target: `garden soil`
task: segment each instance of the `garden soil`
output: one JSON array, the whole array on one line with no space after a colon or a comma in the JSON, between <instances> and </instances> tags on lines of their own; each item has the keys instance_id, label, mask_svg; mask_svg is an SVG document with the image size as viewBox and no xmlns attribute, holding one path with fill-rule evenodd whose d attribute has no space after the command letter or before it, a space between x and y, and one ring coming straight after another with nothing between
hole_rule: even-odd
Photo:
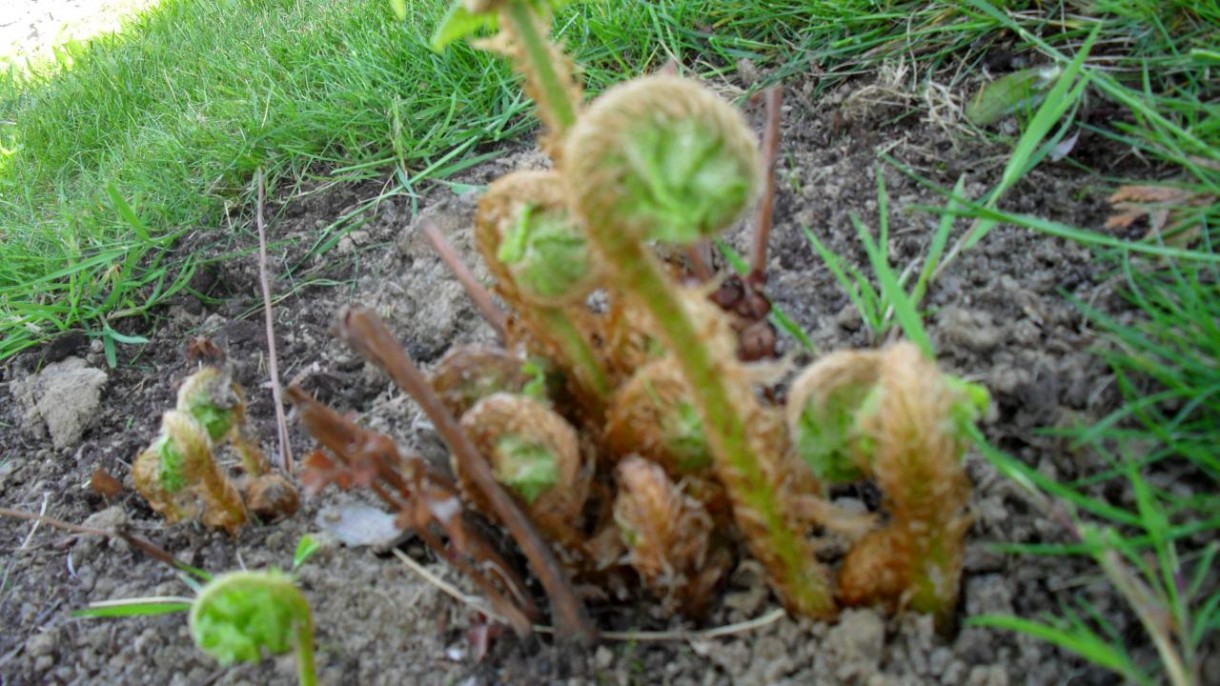
<instances>
[{"instance_id":1,"label":"garden soil","mask_svg":"<svg viewBox=\"0 0 1220 686\"><path fill-rule=\"evenodd\" d=\"M601 628L620 632L691 629L677 640L608 640L588 650L540 634L522 640L496 631L484 656L475 637L487 628L480 614L447 595L382 548L348 547L324 530L340 504L360 502L362 495L323 491L286 522L246 527L233 537L192 524L166 525L132 489L130 463L154 437L180 383L195 367L184 354L189 340L203 335L221 347L248 394L250 428L273 453L276 433L250 206L228 227L203 227L179 248L205 258L223 241L239 240L246 253L199 266L188 294L158 312L150 335L147 322L119 322L120 331L149 335L147 345L119 345L119 366L108 367L100 341L72 333L0 366L0 504L98 528L121 526L206 571L288 567L300 537L309 533L323 545L297 574L316 616L319 675L326 684L827 684L984 686L1112 683L1110 676L1040 641L1000 631L966 627L942 636L923 615L889 617L870 609L848 610L833 624L787 618L713 637L696 632L766 616L778 607L752 561L737 567L708 621L695 625L657 620L640 600L591 606ZM503 156L411 197L370 183L307 186L275 193L267 206L280 371L338 409L393 437L401 448L444 462L444 448L414 403L329 333L338 308L356 302L380 312L414 358L427 368L455 345L492 342L492 334L420 231L420 217L430 216L484 282L489 276L472 249L471 218L479 187L514 168L543 166L546 160L534 150L505 149ZM976 198L999 181L1008 148L969 133L955 122L963 94L933 89L915 92L884 76L813 96L813 81L786 90L769 270L771 298L825 351L880 344L802 233L806 226L849 262L869 271L851 216L878 228L878 173L885 181L890 255L897 266L920 265L939 218L918 208L945 205L944 198L878 157L881 152L944 188L965 177L965 193ZM1103 342L1070 300L1080 300L1125 317L1107 266L1078 245L1002 225L944 270L925 300L927 322L943 369L987 385L995 400L982 428L993 443L1049 476L1068 481L1099 469L1099 461L1045 430L1097 420L1117 406L1116 386L1094 349ZM291 684L296 680L291 656L226 669L193 646L184 615L114 619L74 618L72 612L94 601L191 593L173 571L122 542L0 517L0 684ZM965 461L974 488L959 619L990 613L1030 616L1055 611L1069 598L1089 601L1127 639L1138 657L1149 657L1139 626L1092 566L1074 559L1015 556L996 549L997 544L1066 541L1060 521L977 453ZM1067 160L1043 164L1010 191L1003 207L1097 230L1104 223L1110 186L1074 162L1148 176L1156 173L1085 131ZM470 592L470 586L409 536L397 546L433 573ZM89 487L91 475L100 469L118 478L125 488L107 498ZM291 413L292 442L300 457L312 444ZM750 118L761 128L762 105L746 103ZM840 496L866 503L877 494L847 492ZM310 251L328 238L338 241L320 256ZM785 349L808 361L793 340L783 339ZM744 250L744 229L732 239ZM729 92L749 84L719 84ZM1107 494L1124 506L1125 493ZM959 220L954 239L969 226Z\"/></svg>"}]
</instances>

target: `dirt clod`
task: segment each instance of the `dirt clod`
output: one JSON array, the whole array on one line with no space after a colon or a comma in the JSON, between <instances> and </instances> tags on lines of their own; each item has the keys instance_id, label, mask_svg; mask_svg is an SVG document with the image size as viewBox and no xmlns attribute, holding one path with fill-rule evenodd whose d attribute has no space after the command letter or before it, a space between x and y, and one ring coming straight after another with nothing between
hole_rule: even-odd
<instances>
[{"instance_id":1,"label":"dirt clod","mask_svg":"<svg viewBox=\"0 0 1220 686\"><path fill-rule=\"evenodd\" d=\"M85 360L78 357L70 357L46 366L38 375L29 377L19 391L27 407L23 425L32 436L41 437L45 427L55 448L64 449L75 447L96 417L102 390L108 379L106 372L89 366Z\"/></svg>"}]
</instances>

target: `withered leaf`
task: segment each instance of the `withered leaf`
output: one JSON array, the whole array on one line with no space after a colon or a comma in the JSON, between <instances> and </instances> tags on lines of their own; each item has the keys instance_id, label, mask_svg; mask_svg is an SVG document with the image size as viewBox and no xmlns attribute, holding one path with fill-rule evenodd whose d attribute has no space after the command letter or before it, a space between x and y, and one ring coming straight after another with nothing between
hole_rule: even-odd
<instances>
[{"instance_id":1,"label":"withered leaf","mask_svg":"<svg viewBox=\"0 0 1220 686\"><path fill-rule=\"evenodd\" d=\"M89 484L90 488L96 493L106 498L112 498L118 495L123 489L122 482L102 468L98 468L92 473Z\"/></svg>"},{"instance_id":2,"label":"withered leaf","mask_svg":"<svg viewBox=\"0 0 1220 686\"><path fill-rule=\"evenodd\" d=\"M1150 228L1141 240L1159 240L1171 246L1183 248L1192 245L1201 235L1200 223L1189 223L1191 209L1216 203L1216 195L1178 187L1147 185L1123 185L1108 200L1114 210L1104 225L1107 229L1116 230L1129 228L1137 221L1146 217Z\"/></svg>"}]
</instances>

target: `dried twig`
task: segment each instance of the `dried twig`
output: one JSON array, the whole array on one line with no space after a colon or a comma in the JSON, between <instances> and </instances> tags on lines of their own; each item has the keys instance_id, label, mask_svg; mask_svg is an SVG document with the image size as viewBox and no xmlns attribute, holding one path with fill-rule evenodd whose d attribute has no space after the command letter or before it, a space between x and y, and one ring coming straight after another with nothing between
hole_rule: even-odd
<instances>
[{"instance_id":1,"label":"dried twig","mask_svg":"<svg viewBox=\"0 0 1220 686\"><path fill-rule=\"evenodd\" d=\"M456 587L442 579L406 554L397 548L390 551L407 567L435 586L444 593L457 601L469 606L490 617L508 623L493 608L483 603L480 598L467 595Z\"/></svg>"},{"instance_id":2,"label":"dried twig","mask_svg":"<svg viewBox=\"0 0 1220 686\"><path fill-rule=\"evenodd\" d=\"M38 516L40 518L34 520L34 524L20 547L23 550L28 547L37 531L39 526L42 522L41 517L45 516L48 507L50 494L44 494L44 495Z\"/></svg>"},{"instance_id":3,"label":"dried twig","mask_svg":"<svg viewBox=\"0 0 1220 686\"><path fill-rule=\"evenodd\" d=\"M456 488L448 479L428 467L421 458L404 459L388 436L366 430L314 399L300 387L290 386L287 395L300 412L300 418L309 432L338 459L337 463L321 451L314 451L303 463L302 481L307 491L316 492L332 483L342 490L355 486L367 486L397 514L396 526L413 531L421 540L460 572L472 579L499 615L522 636L529 633L536 608L523 583L508 564L477 532L468 527ZM433 529L444 532L450 542L447 546Z\"/></svg>"},{"instance_id":4,"label":"dried twig","mask_svg":"<svg viewBox=\"0 0 1220 686\"><path fill-rule=\"evenodd\" d=\"M267 271L267 256L264 219L265 187L263 170L260 166L256 173L257 193L256 224L259 241L259 272L263 298L270 373L279 435L281 466L287 475L291 476L293 472L293 461L286 419L283 407L282 391L279 378L271 299L271 291Z\"/></svg>"},{"instance_id":5,"label":"dried twig","mask_svg":"<svg viewBox=\"0 0 1220 686\"><path fill-rule=\"evenodd\" d=\"M436 395L428 383L381 320L372 312L359 308L346 308L340 313L337 327L340 337L359 353L386 371L398 386L414 398L449 447L460 468L485 495L494 512L526 555L552 603L552 610L561 635L591 644L597 640L597 631L550 547L541 537L523 511L494 478L489 466Z\"/></svg>"},{"instance_id":6,"label":"dried twig","mask_svg":"<svg viewBox=\"0 0 1220 686\"><path fill-rule=\"evenodd\" d=\"M178 560L162 548L142 537L122 531L93 528L74 524L40 514L0 507L0 515L18 519L33 521L77 534L101 536L108 538L116 538L124 541L140 550L151 558L181 571L194 571L190 566Z\"/></svg>"},{"instance_id":7,"label":"dried twig","mask_svg":"<svg viewBox=\"0 0 1220 686\"><path fill-rule=\"evenodd\" d=\"M776 608L761 616L740 622L702 630L634 631L608 631L600 633L600 638L605 640L629 642L657 642L711 640L755 630L768 626L787 616L787 612L781 608ZM501 619L494 610L483 603L480 598L468 595L442 579L398 549L393 549L393 554L409 568L450 597L494 619ZM544 634L556 634L557 630L551 626L535 625L533 631Z\"/></svg>"},{"instance_id":8,"label":"dried twig","mask_svg":"<svg viewBox=\"0 0 1220 686\"><path fill-rule=\"evenodd\" d=\"M469 269L439 231L434 222L424 219L422 223L422 230L442 260L454 274L481 314L494 330L501 345L507 345L507 328L505 315L494 303L489 292L480 284Z\"/></svg>"},{"instance_id":9,"label":"dried twig","mask_svg":"<svg viewBox=\"0 0 1220 686\"><path fill-rule=\"evenodd\" d=\"M757 210L751 257L750 281L756 282L766 269L767 251L769 236L773 223L775 187L775 169L777 162L780 137L779 133L782 98L782 88L779 84L769 87L765 93L767 118L763 141L764 189L761 202Z\"/></svg>"}]
</instances>

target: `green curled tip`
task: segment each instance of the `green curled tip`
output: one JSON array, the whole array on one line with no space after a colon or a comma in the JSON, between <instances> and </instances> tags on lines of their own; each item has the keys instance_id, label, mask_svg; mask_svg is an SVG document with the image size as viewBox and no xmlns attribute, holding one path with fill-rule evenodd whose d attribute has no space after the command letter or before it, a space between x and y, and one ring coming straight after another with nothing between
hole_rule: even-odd
<instances>
[{"instance_id":1,"label":"green curled tip","mask_svg":"<svg viewBox=\"0 0 1220 686\"><path fill-rule=\"evenodd\" d=\"M741 113L697 82L674 76L654 75L616 86L594 101L569 134L563 157L576 209L586 222L605 222L611 217L635 238L684 245L715 235L733 225L751 205L761 185L761 162L754 136Z\"/></svg>"},{"instance_id":2,"label":"green curled tip","mask_svg":"<svg viewBox=\"0 0 1220 686\"><path fill-rule=\"evenodd\" d=\"M585 235L565 211L527 206L521 210L519 220L505 229L497 256L509 271L519 292L525 297L541 304L557 304L584 296L596 286L597 270Z\"/></svg>"},{"instance_id":3,"label":"green curled tip","mask_svg":"<svg viewBox=\"0 0 1220 686\"><path fill-rule=\"evenodd\" d=\"M558 460L553 452L539 441L534 441L509 433L497 441L497 450L501 458L494 466L496 480L505 485L529 504L533 504L541 495L555 486L560 480Z\"/></svg>"},{"instance_id":4,"label":"green curled tip","mask_svg":"<svg viewBox=\"0 0 1220 686\"><path fill-rule=\"evenodd\" d=\"M244 571L219 575L205 586L192 606L189 617L191 634L198 647L211 655L224 665L261 660L264 652L275 655L286 653L293 649L301 622L309 622L307 602L288 576L275 571L256 572Z\"/></svg>"}]
</instances>

